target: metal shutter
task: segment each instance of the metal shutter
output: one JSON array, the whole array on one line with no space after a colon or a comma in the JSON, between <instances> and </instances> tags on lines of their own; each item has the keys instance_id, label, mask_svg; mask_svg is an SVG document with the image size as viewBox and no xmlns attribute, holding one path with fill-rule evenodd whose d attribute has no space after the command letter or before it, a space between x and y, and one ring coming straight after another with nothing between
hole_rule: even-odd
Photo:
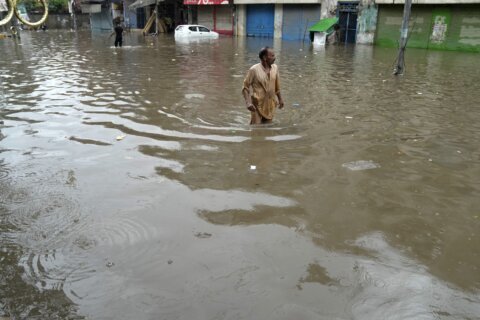
<instances>
[{"instance_id":1,"label":"metal shutter","mask_svg":"<svg viewBox=\"0 0 480 320\"><path fill-rule=\"evenodd\" d=\"M232 34L233 34L233 24L232 11L232 7L227 5L218 5L220 6L216 6L216 25L215 30L221 33Z\"/></svg>"},{"instance_id":2,"label":"metal shutter","mask_svg":"<svg viewBox=\"0 0 480 320\"><path fill-rule=\"evenodd\" d=\"M320 5L283 5L283 15L282 38L286 40L304 40L302 39L309 40L309 34L308 29L320 20L320 12L321 8Z\"/></svg>"},{"instance_id":3,"label":"metal shutter","mask_svg":"<svg viewBox=\"0 0 480 320\"><path fill-rule=\"evenodd\" d=\"M214 20L213 16L214 6L212 5L201 5L199 6L198 7L198 13L197 17L199 26L200 25L202 25L212 30L214 29Z\"/></svg>"},{"instance_id":4,"label":"metal shutter","mask_svg":"<svg viewBox=\"0 0 480 320\"><path fill-rule=\"evenodd\" d=\"M247 36L266 37L273 37L274 33L274 4L262 4L260 5L247 5Z\"/></svg>"}]
</instances>

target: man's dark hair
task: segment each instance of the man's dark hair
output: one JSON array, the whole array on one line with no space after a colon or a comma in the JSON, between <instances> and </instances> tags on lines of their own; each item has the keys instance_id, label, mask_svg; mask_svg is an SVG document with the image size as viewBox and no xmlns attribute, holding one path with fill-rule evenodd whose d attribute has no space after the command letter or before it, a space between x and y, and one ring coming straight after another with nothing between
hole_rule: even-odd
<instances>
[{"instance_id":1,"label":"man's dark hair","mask_svg":"<svg viewBox=\"0 0 480 320\"><path fill-rule=\"evenodd\" d=\"M270 50L270 49L267 45L266 47L262 48L259 53L259 57L262 61L263 57L264 57L268 54L268 50Z\"/></svg>"}]
</instances>

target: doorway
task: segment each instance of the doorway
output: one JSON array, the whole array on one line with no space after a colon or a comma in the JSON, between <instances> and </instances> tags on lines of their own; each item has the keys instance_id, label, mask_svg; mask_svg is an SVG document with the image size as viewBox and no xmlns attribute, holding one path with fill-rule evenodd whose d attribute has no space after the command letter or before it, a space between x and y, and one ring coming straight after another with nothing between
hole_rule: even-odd
<instances>
[{"instance_id":1,"label":"doorway","mask_svg":"<svg viewBox=\"0 0 480 320\"><path fill-rule=\"evenodd\" d=\"M339 18L340 34L340 43L348 44L349 43L355 43L356 41L357 22L358 14L358 8L359 2L338 2L337 13Z\"/></svg>"}]
</instances>

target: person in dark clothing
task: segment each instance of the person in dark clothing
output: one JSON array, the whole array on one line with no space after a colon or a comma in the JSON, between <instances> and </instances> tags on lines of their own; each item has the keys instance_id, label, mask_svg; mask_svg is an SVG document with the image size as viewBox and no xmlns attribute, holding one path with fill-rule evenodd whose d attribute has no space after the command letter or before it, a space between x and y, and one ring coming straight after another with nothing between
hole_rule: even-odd
<instances>
[{"instance_id":1,"label":"person in dark clothing","mask_svg":"<svg viewBox=\"0 0 480 320\"><path fill-rule=\"evenodd\" d=\"M115 41L114 43L115 47L120 46L118 47L122 47L123 37L124 28L119 24L117 24L114 28L114 32L109 36L111 36L115 34Z\"/></svg>"}]
</instances>

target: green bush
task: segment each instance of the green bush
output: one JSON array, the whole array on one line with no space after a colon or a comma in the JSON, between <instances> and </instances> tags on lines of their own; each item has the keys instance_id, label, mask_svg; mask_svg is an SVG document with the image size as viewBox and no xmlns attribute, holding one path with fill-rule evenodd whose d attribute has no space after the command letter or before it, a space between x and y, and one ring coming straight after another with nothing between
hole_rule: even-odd
<instances>
[{"instance_id":1,"label":"green bush","mask_svg":"<svg viewBox=\"0 0 480 320\"><path fill-rule=\"evenodd\" d=\"M48 4L49 12L54 13L64 13L68 12L68 0L47 0ZM36 13L42 11L43 11L43 7L39 0L22 0L21 1L17 1L19 4L23 3L28 13Z\"/></svg>"},{"instance_id":2,"label":"green bush","mask_svg":"<svg viewBox=\"0 0 480 320\"><path fill-rule=\"evenodd\" d=\"M48 4L49 10L50 11L53 13L63 13L68 12L68 0L49 0Z\"/></svg>"}]
</instances>

